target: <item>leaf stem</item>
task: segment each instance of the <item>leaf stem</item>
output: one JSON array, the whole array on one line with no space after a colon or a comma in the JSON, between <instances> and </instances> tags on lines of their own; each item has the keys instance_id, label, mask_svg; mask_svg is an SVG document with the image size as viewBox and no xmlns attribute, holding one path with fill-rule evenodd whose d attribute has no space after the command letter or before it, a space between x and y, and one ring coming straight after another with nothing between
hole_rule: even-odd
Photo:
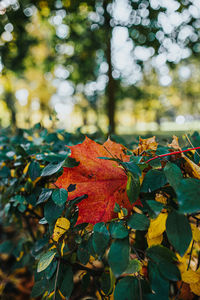
<instances>
[{"instance_id":1,"label":"leaf stem","mask_svg":"<svg viewBox=\"0 0 200 300\"><path fill-rule=\"evenodd\" d=\"M200 147L193 147L195 148L191 148L183 150L173 152L169 152L169 153L156 156L152 158L151 158L144 163L147 163L155 159L164 157L173 155L178 154L185 152L191 151L194 150L200 149Z\"/></svg>"},{"instance_id":2,"label":"leaf stem","mask_svg":"<svg viewBox=\"0 0 200 300\"><path fill-rule=\"evenodd\" d=\"M58 276L59 272L60 264L61 259L59 257L58 262L57 268L55 281L54 290L54 295L53 300L57 299L56 298L56 291Z\"/></svg>"}]
</instances>

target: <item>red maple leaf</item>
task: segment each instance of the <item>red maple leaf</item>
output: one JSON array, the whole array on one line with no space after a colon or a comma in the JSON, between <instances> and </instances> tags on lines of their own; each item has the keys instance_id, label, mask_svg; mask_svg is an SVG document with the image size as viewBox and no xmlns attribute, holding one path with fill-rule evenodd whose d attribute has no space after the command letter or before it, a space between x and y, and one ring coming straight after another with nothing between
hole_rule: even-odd
<instances>
[{"instance_id":1,"label":"red maple leaf","mask_svg":"<svg viewBox=\"0 0 200 300\"><path fill-rule=\"evenodd\" d=\"M80 162L78 166L72 168L64 167L63 175L59 177L56 183L57 187L67 189L70 184L76 184L76 189L72 192L70 192L68 200L72 200L74 197L78 197L84 194L88 194L88 198L83 200L78 204L79 210L79 215L77 224L85 222L93 224L100 222L106 222L116 217L116 213L114 213L114 207L116 202L121 206L125 208L130 212L133 206L129 201L126 191L127 176L122 167L115 161L99 159L99 157L116 157L126 162L129 161L129 156L125 154L126 147L111 141L109 138L103 145L99 144L86 137L83 143L73 146L68 146L71 151L71 157Z\"/></svg>"}]
</instances>

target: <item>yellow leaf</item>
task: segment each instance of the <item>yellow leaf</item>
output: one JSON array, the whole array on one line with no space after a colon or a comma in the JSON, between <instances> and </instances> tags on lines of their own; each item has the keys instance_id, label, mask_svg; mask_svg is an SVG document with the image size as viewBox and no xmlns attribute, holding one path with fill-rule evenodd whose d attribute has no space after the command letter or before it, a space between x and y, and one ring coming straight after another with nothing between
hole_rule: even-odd
<instances>
[{"instance_id":1,"label":"yellow leaf","mask_svg":"<svg viewBox=\"0 0 200 300\"><path fill-rule=\"evenodd\" d=\"M185 167L184 165L185 171L192 177L196 177L194 178L200 179L200 167L187 157L183 154L181 155L184 157L185 163Z\"/></svg>"},{"instance_id":2,"label":"yellow leaf","mask_svg":"<svg viewBox=\"0 0 200 300\"><path fill-rule=\"evenodd\" d=\"M23 256L24 252L22 251L21 250L20 255L15 259L18 261L20 261Z\"/></svg>"},{"instance_id":3,"label":"yellow leaf","mask_svg":"<svg viewBox=\"0 0 200 300\"><path fill-rule=\"evenodd\" d=\"M15 177L15 169L11 169L10 173L11 171L11 177Z\"/></svg>"},{"instance_id":4,"label":"yellow leaf","mask_svg":"<svg viewBox=\"0 0 200 300\"><path fill-rule=\"evenodd\" d=\"M154 238L152 238L150 239L147 233L147 241L148 247L150 247L154 245L158 245L162 243L163 237L163 235L162 234Z\"/></svg>"},{"instance_id":5,"label":"yellow leaf","mask_svg":"<svg viewBox=\"0 0 200 300\"><path fill-rule=\"evenodd\" d=\"M162 204L166 204L167 202L167 197L165 196L161 193L157 193L155 199L156 201L162 203Z\"/></svg>"},{"instance_id":6,"label":"yellow leaf","mask_svg":"<svg viewBox=\"0 0 200 300\"><path fill-rule=\"evenodd\" d=\"M166 227L166 225L167 213L160 213L158 217L156 219L152 219L150 222L150 225L148 231L148 238L151 239L155 238L159 236L165 231Z\"/></svg>"},{"instance_id":7,"label":"yellow leaf","mask_svg":"<svg viewBox=\"0 0 200 300\"><path fill-rule=\"evenodd\" d=\"M198 283L191 283L190 286L192 292L197 295L200 296L200 281L196 282Z\"/></svg>"},{"instance_id":8,"label":"yellow leaf","mask_svg":"<svg viewBox=\"0 0 200 300\"><path fill-rule=\"evenodd\" d=\"M63 256L63 250L65 245L65 241L63 240L61 248L61 256Z\"/></svg>"},{"instance_id":9,"label":"yellow leaf","mask_svg":"<svg viewBox=\"0 0 200 300\"><path fill-rule=\"evenodd\" d=\"M124 214L122 208L118 214L118 217L119 219L123 219L125 215Z\"/></svg>"},{"instance_id":10,"label":"yellow leaf","mask_svg":"<svg viewBox=\"0 0 200 300\"><path fill-rule=\"evenodd\" d=\"M193 224L191 224L193 238L196 242L200 242L200 229Z\"/></svg>"},{"instance_id":11,"label":"yellow leaf","mask_svg":"<svg viewBox=\"0 0 200 300\"><path fill-rule=\"evenodd\" d=\"M139 144L137 149L133 150L133 154L134 153L137 155L139 155L143 153L144 151L149 150L156 150L158 145L158 144L155 139L155 136L145 139L139 138Z\"/></svg>"},{"instance_id":12,"label":"yellow leaf","mask_svg":"<svg viewBox=\"0 0 200 300\"><path fill-rule=\"evenodd\" d=\"M173 139L171 144L168 144L168 147L171 148L175 149L180 151L181 149L179 145L178 138L179 137L173 136Z\"/></svg>"},{"instance_id":13,"label":"yellow leaf","mask_svg":"<svg viewBox=\"0 0 200 300\"><path fill-rule=\"evenodd\" d=\"M28 170L29 166L31 162L29 162L25 167L23 171L23 174L26 174Z\"/></svg>"},{"instance_id":14,"label":"yellow leaf","mask_svg":"<svg viewBox=\"0 0 200 300\"><path fill-rule=\"evenodd\" d=\"M69 229L70 225L70 223L68 219L63 217L59 218L58 218L55 225L53 235L52 237L55 242L58 242L59 238Z\"/></svg>"},{"instance_id":15,"label":"yellow leaf","mask_svg":"<svg viewBox=\"0 0 200 300\"><path fill-rule=\"evenodd\" d=\"M58 290L59 294L61 298L61 299L65 300L66 298L61 292L58 288Z\"/></svg>"},{"instance_id":16,"label":"yellow leaf","mask_svg":"<svg viewBox=\"0 0 200 300\"><path fill-rule=\"evenodd\" d=\"M183 281L190 284L191 283L198 283L196 282L200 281L200 275L194 271L193 270L189 270L181 274L182 278Z\"/></svg>"}]
</instances>

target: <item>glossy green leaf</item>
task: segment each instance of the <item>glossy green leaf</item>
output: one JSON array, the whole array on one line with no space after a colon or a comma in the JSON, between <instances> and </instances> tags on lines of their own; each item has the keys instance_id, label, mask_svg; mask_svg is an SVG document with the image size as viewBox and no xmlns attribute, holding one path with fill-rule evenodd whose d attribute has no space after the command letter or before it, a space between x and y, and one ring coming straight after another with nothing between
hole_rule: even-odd
<instances>
[{"instance_id":1,"label":"glossy green leaf","mask_svg":"<svg viewBox=\"0 0 200 300\"><path fill-rule=\"evenodd\" d=\"M44 209L44 216L48 223L52 223L60 217L64 209L65 205L61 206L56 205L52 200L50 200L45 204Z\"/></svg>"},{"instance_id":2,"label":"glossy green leaf","mask_svg":"<svg viewBox=\"0 0 200 300\"><path fill-rule=\"evenodd\" d=\"M134 176L132 173L128 172L128 177L127 181L126 190L129 200L131 204L135 202L138 198L140 191L140 183L139 176L135 174Z\"/></svg>"},{"instance_id":3,"label":"glossy green leaf","mask_svg":"<svg viewBox=\"0 0 200 300\"><path fill-rule=\"evenodd\" d=\"M167 279L173 281L177 281L181 280L181 277L180 272L177 266L174 264L166 261L166 262L163 261L158 264L158 268L162 276Z\"/></svg>"},{"instance_id":4,"label":"glossy green leaf","mask_svg":"<svg viewBox=\"0 0 200 300\"><path fill-rule=\"evenodd\" d=\"M131 260L130 260L126 269L124 272L125 273L130 274L138 272L141 270L142 266L141 262L137 259L133 259Z\"/></svg>"},{"instance_id":5,"label":"glossy green leaf","mask_svg":"<svg viewBox=\"0 0 200 300\"><path fill-rule=\"evenodd\" d=\"M108 262L113 272L116 277L120 276L126 269L128 265L129 261L129 253L130 249L129 246L129 242L128 238L123 239L116 240L112 243L108 256Z\"/></svg>"},{"instance_id":6,"label":"glossy green leaf","mask_svg":"<svg viewBox=\"0 0 200 300\"><path fill-rule=\"evenodd\" d=\"M111 235L113 238L117 238L122 239L126 237L129 233L128 229L126 228L122 222L113 222L111 223L110 223L109 227L109 231Z\"/></svg>"},{"instance_id":7,"label":"glossy green leaf","mask_svg":"<svg viewBox=\"0 0 200 300\"><path fill-rule=\"evenodd\" d=\"M59 206L61 206L66 203L68 197L68 193L65 189L62 188L54 190L52 195L52 199L56 205L57 204Z\"/></svg>"},{"instance_id":8,"label":"glossy green leaf","mask_svg":"<svg viewBox=\"0 0 200 300\"><path fill-rule=\"evenodd\" d=\"M167 162L166 166L165 164L164 172L166 176L168 183L174 188L178 187L178 186L180 182L183 177L183 175L180 168L175 164L170 162Z\"/></svg>"},{"instance_id":9,"label":"glossy green leaf","mask_svg":"<svg viewBox=\"0 0 200 300\"><path fill-rule=\"evenodd\" d=\"M186 216L175 211L172 211L168 216L166 223L166 228L167 236L170 242L177 252L182 256L184 255L186 251L189 246L192 239L192 233L190 225Z\"/></svg>"},{"instance_id":10,"label":"glossy green leaf","mask_svg":"<svg viewBox=\"0 0 200 300\"><path fill-rule=\"evenodd\" d=\"M64 163L64 161L62 161L58 163L51 163L46 166L42 171L41 176L49 176L54 174L60 170Z\"/></svg>"},{"instance_id":11,"label":"glossy green leaf","mask_svg":"<svg viewBox=\"0 0 200 300\"><path fill-rule=\"evenodd\" d=\"M138 230L147 230L149 226L150 222L147 216L143 214L142 214L135 213L131 215L128 220L127 225L133 229Z\"/></svg>"},{"instance_id":12,"label":"glossy green leaf","mask_svg":"<svg viewBox=\"0 0 200 300\"><path fill-rule=\"evenodd\" d=\"M175 190L177 195L179 207L179 211L182 213L194 213L198 211L200 211L200 196L199 198L200 192L200 181L199 179L191 178L186 178L188 179L183 179L181 180L179 185L178 186Z\"/></svg>"},{"instance_id":13,"label":"glossy green leaf","mask_svg":"<svg viewBox=\"0 0 200 300\"><path fill-rule=\"evenodd\" d=\"M49 266L53 259L56 254L55 250L51 250L43 254L42 255L40 258L39 263L38 261L37 272L40 272L44 270Z\"/></svg>"},{"instance_id":14,"label":"glossy green leaf","mask_svg":"<svg viewBox=\"0 0 200 300\"><path fill-rule=\"evenodd\" d=\"M49 199L52 193L52 190L51 189L43 188L42 191L39 196L37 203L36 203L37 205L46 201Z\"/></svg>"},{"instance_id":15,"label":"glossy green leaf","mask_svg":"<svg viewBox=\"0 0 200 300\"><path fill-rule=\"evenodd\" d=\"M144 178L141 189L141 192L145 192L146 193L154 191L162 187L167 183L167 179L163 171L151 169L152 170L148 171Z\"/></svg>"},{"instance_id":16,"label":"glossy green leaf","mask_svg":"<svg viewBox=\"0 0 200 300\"><path fill-rule=\"evenodd\" d=\"M164 262L173 262L177 260L177 258L174 252L165 247L161 245L156 245L151 247L146 250L146 255L155 262L157 263Z\"/></svg>"},{"instance_id":17,"label":"glossy green leaf","mask_svg":"<svg viewBox=\"0 0 200 300\"><path fill-rule=\"evenodd\" d=\"M63 279L60 287L61 294L62 293L68 300L72 292L73 288L73 274L72 267L69 265L68 265L63 275Z\"/></svg>"},{"instance_id":18,"label":"glossy green leaf","mask_svg":"<svg viewBox=\"0 0 200 300\"><path fill-rule=\"evenodd\" d=\"M41 172L40 170L40 166L38 162L36 161L32 161L30 165L29 164L28 173L29 175L32 181L33 181L39 177L40 177Z\"/></svg>"},{"instance_id":19,"label":"glossy green leaf","mask_svg":"<svg viewBox=\"0 0 200 300\"><path fill-rule=\"evenodd\" d=\"M123 278L117 283L114 294L114 299L117 300L133 300L146 299L145 296L151 293L150 287L149 287L148 283L144 280L138 279L134 277L130 276L126 276L128 277Z\"/></svg>"},{"instance_id":20,"label":"glossy green leaf","mask_svg":"<svg viewBox=\"0 0 200 300\"><path fill-rule=\"evenodd\" d=\"M110 235L104 223L102 222L94 225L94 229L93 227L94 232L92 240L94 251L99 255L103 255L108 245L110 237Z\"/></svg>"}]
</instances>

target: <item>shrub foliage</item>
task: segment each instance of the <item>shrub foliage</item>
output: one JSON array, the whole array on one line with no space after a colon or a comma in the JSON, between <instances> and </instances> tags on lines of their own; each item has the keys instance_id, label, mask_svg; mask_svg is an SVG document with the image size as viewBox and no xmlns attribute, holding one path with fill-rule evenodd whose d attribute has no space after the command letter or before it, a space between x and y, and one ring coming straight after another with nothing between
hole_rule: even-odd
<instances>
[{"instance_id":1,"label":"shrub foliage","mask_svg":"<svg viewBox=\"0 0 200 300\"><path fill-rule=\"evenodd\" d=\"M199 152L191 150L183 154L175 136L168 146L158 145L155 138L141 139L135 149L123 147L127 160L123 160L121 155L113 157L111 148L108 156L97 158L105 163L113 162L113 173L118 167L127 175L126 194L132 206L132 211L116 199L112 218L104 222L79 223L79 208L83 202L92 201L86 193L76 196L76 189L81 191L78 182L69 182L65 188L56 184L57 180L63 177L63 170L78 170L78 158L74 159L66 145L70 146L82 142L83 138L71 135L61 130L51 133L38 124L31 130L19 130L15 136L5 130L0 133L0 190L1 226L0 263L0 292L3 299L17 299L18 295L28 299L36 298L41 299L113 299L117 300L152 299L197 299L200 294L200 231L199 227L200 213L200 181ZM197 147L200 143L200 137L196 132L191 138L191 142ZM90 163L90 157L84 166L86 171ZM95 212L95 208L90 211L92 216Z\"/></svg>"}]
</instances>

